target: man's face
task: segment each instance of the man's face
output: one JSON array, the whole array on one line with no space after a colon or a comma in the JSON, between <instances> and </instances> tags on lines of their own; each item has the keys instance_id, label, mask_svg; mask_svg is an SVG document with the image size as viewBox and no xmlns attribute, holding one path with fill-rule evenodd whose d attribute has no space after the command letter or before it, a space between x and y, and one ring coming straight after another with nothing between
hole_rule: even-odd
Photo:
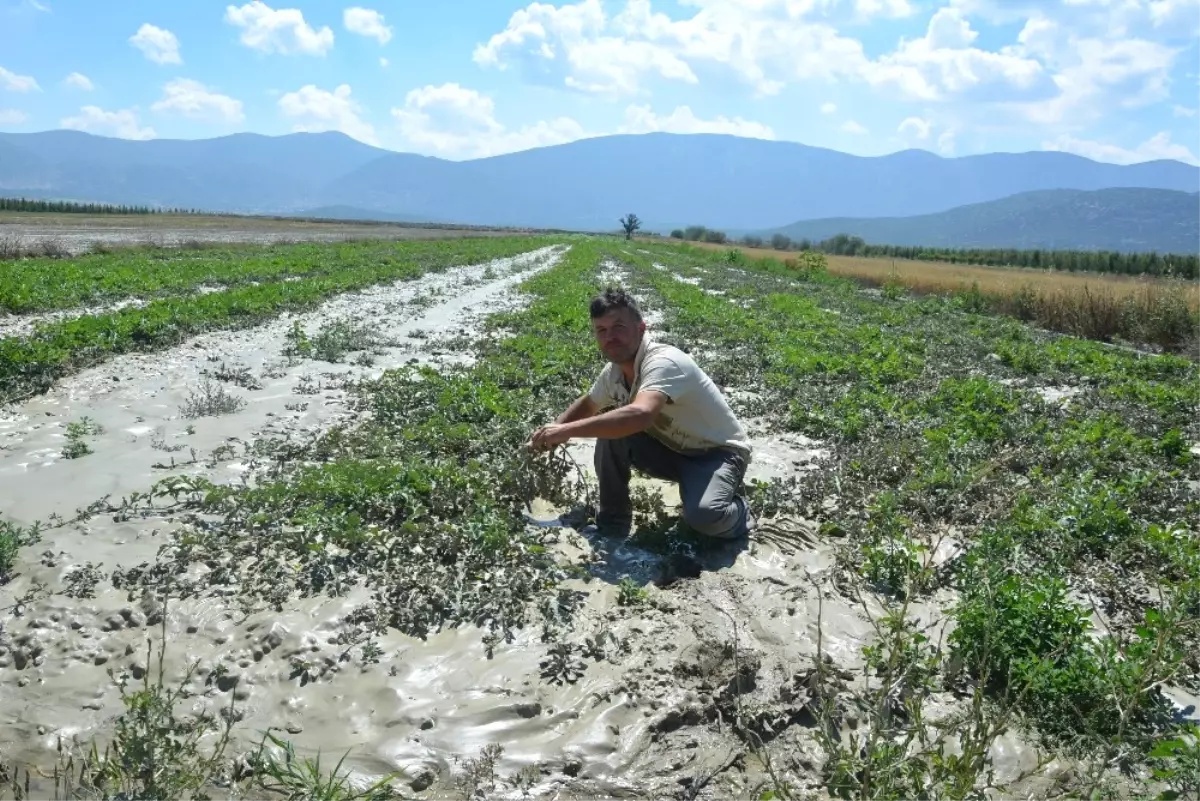
<instances>
[{"instance_id":1,"label":"man's face","mask_svg":"<svg viewBox=\"0 0 1200 801\"><path fill-rule=\"evenodd\" d=\"M645 328L645 322L638 320L629 309L615 309L599 317L592 319L593 332L601 351L609 361L619 364L631 362L636 356Z\"/></svg>"}]
</instances>

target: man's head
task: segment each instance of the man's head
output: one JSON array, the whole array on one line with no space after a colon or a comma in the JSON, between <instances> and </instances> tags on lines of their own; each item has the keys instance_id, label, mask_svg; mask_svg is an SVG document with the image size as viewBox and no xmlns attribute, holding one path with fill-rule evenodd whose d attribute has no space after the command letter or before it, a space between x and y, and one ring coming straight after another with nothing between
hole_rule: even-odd
<instances>
[{"instance_id":1,"label":"man's head","mask_svg":"<svg viewBox=\"0 0 1200 801\"><path fill-rule=\"evenodd\" d=\"M609 288L592 299L590 306L591 325L598 345L608 360L617 364L629 363L635 359L646 328L639 308L635 299L620 288Z\"/></svg>"}]
</instances>

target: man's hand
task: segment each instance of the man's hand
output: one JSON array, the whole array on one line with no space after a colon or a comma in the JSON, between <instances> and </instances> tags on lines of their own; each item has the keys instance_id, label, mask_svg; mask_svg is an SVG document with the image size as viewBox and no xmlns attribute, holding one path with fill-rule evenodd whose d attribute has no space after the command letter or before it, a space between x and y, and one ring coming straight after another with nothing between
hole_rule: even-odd
<instances>
[{"instance_id":1,"label":"man's hand","mask_svg":"<svg viewBox=\"0 0 1200 801\"><path fill-rule=\"evenodd\" d=\"M528 445L531 450L538 451L544 451L549 450L558 445L568 442L571 437L564 424L551 424L542 427L535 431Z\"/></svg>"}]
</instances>

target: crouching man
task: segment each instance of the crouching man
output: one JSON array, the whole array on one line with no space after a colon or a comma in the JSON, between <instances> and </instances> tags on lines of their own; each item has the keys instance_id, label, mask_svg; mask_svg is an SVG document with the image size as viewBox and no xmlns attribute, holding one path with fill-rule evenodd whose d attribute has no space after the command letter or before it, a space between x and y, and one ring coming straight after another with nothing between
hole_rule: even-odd
<instances>
[{"instance_id":1,"label":"crouching man","mask_svg":"<svg viewBox=\"0 0 1200 801\"><path fill-rule=\"evenodd\" d=\"M739 492L752 451L745 431L714 382L687 354L672 346L650 340L636 300L620 289L608 289L590 302L591 325L598 345L608 360L589 393L578 398L552 424L541 427L531 437L529 447L545 451L576 438L596 438L595 466L599 483L598 529L605 535L626 536L632 528L632 513L629 488L632 467L649 476L679 484L684 520L693 530L710 537L732 539L746 535L755 525L746 500Z\"/></svg>"}]
</instances>

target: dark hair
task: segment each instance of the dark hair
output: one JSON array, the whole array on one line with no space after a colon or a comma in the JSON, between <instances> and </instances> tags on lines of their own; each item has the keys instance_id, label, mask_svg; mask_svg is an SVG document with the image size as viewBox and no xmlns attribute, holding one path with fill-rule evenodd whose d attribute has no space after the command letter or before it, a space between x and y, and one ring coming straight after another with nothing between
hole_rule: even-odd
<instances>
[{"instance_id":1,"label":"dark hair","mask_svg":"<svg viewBox=\"0 0 1200 801\"><path fill-rule=\"evenodd\" d=\"M609 287L593 298L590 303L590 315L593 320L617 309L627 309L631 311L636 320L640 321L642 317L637 301L623 289Z\"/></svg>"}]
</instances>

